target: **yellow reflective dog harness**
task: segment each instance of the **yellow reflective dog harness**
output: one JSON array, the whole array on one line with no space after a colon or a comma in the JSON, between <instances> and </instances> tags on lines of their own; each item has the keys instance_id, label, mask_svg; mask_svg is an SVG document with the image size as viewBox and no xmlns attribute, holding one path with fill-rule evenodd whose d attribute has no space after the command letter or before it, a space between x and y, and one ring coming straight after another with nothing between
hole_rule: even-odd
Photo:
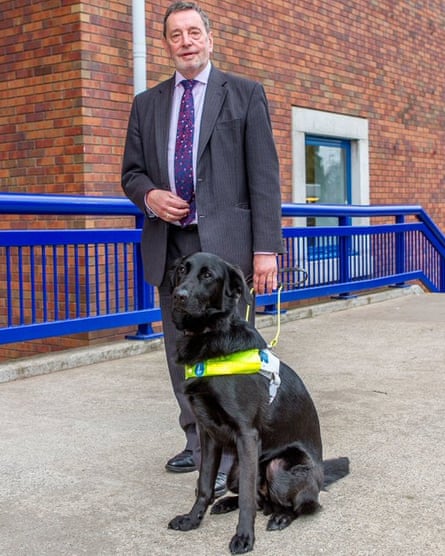
<instances>
[{"instance_id":1,"label":"yellow reflective dog harness","mask_svg":"<svg viewBox=\"0 0 445 556\"><path fill-rule=\"evenodd\" d=\"M280 361L269 349L252 349L210 359L191 365L185 365L185 379L219 376L225 376L260 373L269 380L269 404L273 401L281 382L279 371Z\"/></svg>"}]
</instances>

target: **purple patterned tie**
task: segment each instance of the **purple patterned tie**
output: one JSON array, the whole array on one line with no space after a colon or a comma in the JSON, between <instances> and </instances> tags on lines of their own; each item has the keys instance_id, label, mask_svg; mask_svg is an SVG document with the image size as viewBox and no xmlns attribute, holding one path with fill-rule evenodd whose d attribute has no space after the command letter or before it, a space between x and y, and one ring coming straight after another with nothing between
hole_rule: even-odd
<instances>
[{"instance_id":1,"label":"purple patterned tie","mask_svg":"<svg viewBox=\"0 0 445 556\"><path fill-rule=\"evenodd\" d=\"M179 196L190 204L190 211L189 215L180 221L182 226L189 224L195 218L195 202L193 172L193 146L194 124L194 104L192 90L196 82L195 80L184 80L180 82L184 88L184 92L181 101L178 122L175 149L174 169L175 173L175 183L176 191Z\"/></svg>"}]
</instances>

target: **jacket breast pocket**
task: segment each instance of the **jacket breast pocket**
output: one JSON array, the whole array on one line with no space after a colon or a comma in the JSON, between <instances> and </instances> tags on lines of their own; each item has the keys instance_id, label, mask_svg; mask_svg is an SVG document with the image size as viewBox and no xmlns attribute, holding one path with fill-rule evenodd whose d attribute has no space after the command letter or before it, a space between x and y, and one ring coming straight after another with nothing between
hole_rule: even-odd
<instances>
[{"instance_id":1,"label":"jacket breast pocket","mask_svg":"<svg viewBox=\"0 0 445 556\"><path fill-rule=\"evenodd\" d=\"M217 158L221 158L228 162L234 163L237 158L241 155L242 149L242 131L241 120L236 119L234 120L226 120L218 122L215 126L210 140L212 151Z\"/></svg>"},{"instance_id":2,"label":"jacket breast pocket","mask_svg":"<svg viewBox=\"0 0 445 556\"><path fill-rule=\"evenodd\" d=\"M225 135L234 139L239 139L241 135L241 119L234 119L230 120L223 120L217 122L214 129L214 133L219 134Z\"/></svg>"}]
</instances>

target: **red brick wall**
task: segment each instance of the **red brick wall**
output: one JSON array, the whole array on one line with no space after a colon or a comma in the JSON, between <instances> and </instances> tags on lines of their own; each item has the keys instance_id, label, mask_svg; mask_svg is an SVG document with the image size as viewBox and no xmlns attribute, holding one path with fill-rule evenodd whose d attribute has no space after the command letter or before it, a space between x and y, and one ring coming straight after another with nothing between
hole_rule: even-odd
<instances>
[{"instance_id":1,"label":"red brick wall","mask_svg":"<svg viewBox=\"0 0 445 556\"><path fill-rule=\"evenodd\" d=\"M370 124L370 190L372 203L397 203L422 204L440 226L445 227L445 58L443 46L445 38L445 12L442 0L421 3L414 1L395 2L391 0L371 2L364 0L353 2L316 0L309 2L304 0L267 2L257 0L241 2L206 2L214 21L216 62L225 69L240 72L263 81L271 103L273 121L281 160L284 194L290 194L291 176L291 134L290 107L297 106L367 118Z\"/></svg>"},{"instance_id":2,"label":"red brick wall","mask_svg":"<svg viewBox=\"0 0 445 556\"><path fill-rule=\"evenodd\" d=\"M101 2L55 1L33 2L18 0L14 2L3 2L0 29L0 51L3 62L0 66L1 128L0 145L5 156L0 167L1 191L70 194L117 193L119 184L119 170L129 102L132 96L131 85L132 81L129 54L131 47L131 10L129 2Z\"/></svg>"},{"instance_id":3,"label":"red brick wall","mask_svg":"<svg viewBox=\"0 0 445 556\"><path fill-rule=\"evenodd\" d=\"M201 3L212 19L215 42L214 62L222 69L262 80L268 94L277 145L281 162L283 198L290 200L292 177L291 143L291 106L296 106L368 118L370 133L370 194L372 203L422 204L440 226L445 228L445 52L445 13L442 0L419 1L318 0L270 1L260 0L206 0ZM0 191L120 195L120 165L128 115L133 94L131 2L94 0L81 3L73 0L33 2L18 0L1 2L0 41ZM161 46L162 17L168 2L146 1L147 71L149 87L172 74L172 67ZM97 221L86 220L84 225L95 226Z\"/></svg>"}]
</instances>

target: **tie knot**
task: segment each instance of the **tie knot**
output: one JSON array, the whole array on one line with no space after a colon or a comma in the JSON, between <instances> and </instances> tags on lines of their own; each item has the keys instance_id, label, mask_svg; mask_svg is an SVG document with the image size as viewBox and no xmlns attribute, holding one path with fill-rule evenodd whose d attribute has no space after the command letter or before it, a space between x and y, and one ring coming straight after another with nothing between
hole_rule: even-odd
<instances>
[{"instance_id":1,"label":"tie knot","mask_svg":"<svg viewBox=\"0 0 445 556\"><path fill-rule=\"evenodd\" d=\"M184 90L192 90L194 86L197 82L196 80L182 80L181 83L184 88Z\"/></svg>"}]
</instances>

